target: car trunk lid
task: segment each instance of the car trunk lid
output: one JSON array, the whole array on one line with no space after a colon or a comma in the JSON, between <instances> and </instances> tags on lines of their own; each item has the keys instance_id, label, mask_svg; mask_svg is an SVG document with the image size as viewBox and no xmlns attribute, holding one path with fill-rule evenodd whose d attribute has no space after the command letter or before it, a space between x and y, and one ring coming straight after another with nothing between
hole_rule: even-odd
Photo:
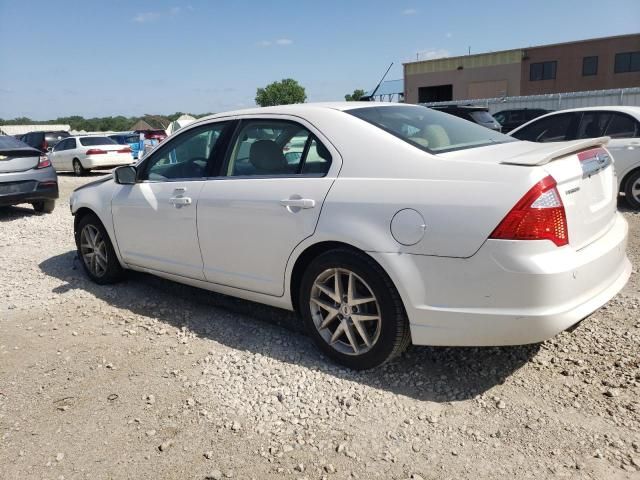
<instances>
[{"instance_id":1,"label":"car trunk lid","mask_svg":"<svg viewBox=\"0 0 640 480\"><path fill-rule=\"evenodd\" d=\"M0 150L0 173L5 173L26 171L35 168L38 164L40 159L41 153L35 149L29 148L17 148L19 149Z\"/></svg>"}]
</instances>

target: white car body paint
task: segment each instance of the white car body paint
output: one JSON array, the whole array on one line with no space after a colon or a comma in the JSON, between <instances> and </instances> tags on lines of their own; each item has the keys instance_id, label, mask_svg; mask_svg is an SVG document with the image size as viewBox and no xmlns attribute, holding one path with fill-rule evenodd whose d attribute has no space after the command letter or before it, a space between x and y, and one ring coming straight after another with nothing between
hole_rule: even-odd
<instances>
[{"instance_id":1,"label":"white car body paint","mask_svg":"<svg viewBox=\"0 0 640 480\"><path fill-rule=\"evenodd\" d=\"M123 191L133 186L117 185L111 180L79 189L70 197L73 214L86 207L96 213L105 226L123 266L209 290L287 309L293 309L291 277L296 260L310 247L323 242L340 242L366 252L382 266L398 289L409 318L413 343L436 345L504 345L536 342L549 338L579 321L608 301L625 285L632 268L626 256L627 223L615 210L615 178L610 167L586 182L574 151L603 144L602 139L564 144L507 143L433 155L344 112L360 103L291 105L235 112L207 117L181 130L176 137L200 125L225 119L284 117L295 120L312 130L330 151L334 161L328 174L322 178L206 179L196 193L188 186L194 204L168 211L166 193L136 196L125 204ZM566 209L570 243L559 248L549 240L488 240L495 227L532 186L551 173ZM393 238L390 227L394 215L405 208L417 211L425 221L425 236L414 245L403 245ZM137 250L149 245L148 258L137 257L133 263L120 229L133 229L142 235ZM278 202L294 195L312 197L316 207L292 212ZM156 212L151 216L135 214L137 203ZM169 194L186 182L166 182ZM198 249L191 234L195 220ZM516 157L521 164L507 164ZM587 195L597 195L592 203Z\"/></svg>"}]
</instances>

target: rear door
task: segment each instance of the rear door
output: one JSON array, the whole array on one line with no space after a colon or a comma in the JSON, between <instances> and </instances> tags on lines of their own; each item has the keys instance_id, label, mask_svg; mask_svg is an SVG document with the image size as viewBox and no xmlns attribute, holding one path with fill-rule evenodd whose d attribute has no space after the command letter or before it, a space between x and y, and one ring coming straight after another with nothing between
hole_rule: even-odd
<instances>
[{"instance_id":1,"label":"rear door","mask_svg":"<svg viewBox=\"0 0 640 480\"><path fill-rule=\"evenodd\" d=\"M50 160L55 170L58 171L67 170L68 168L65 161L66 150L70 145L70 141L73 139L66 139L59 142L48 154Z\"/></svg>"},{"instance_id":2,"label":"rear door","mask_svg":"<svg viewBox=\"0 0 640 480\"><path fill-rule=\"evenodd\" d=\"M272 295L282 295L284 291L284 274L289 256L296 246L314 233L324 200L340 168L340 155L326 147L328 143L316 129L299 118L280 119L266 118L243 119L231 144L219 177L206 181L198 205L198 234L203 258L205 278L210 282Z\"/></svg>"}]
</instances>

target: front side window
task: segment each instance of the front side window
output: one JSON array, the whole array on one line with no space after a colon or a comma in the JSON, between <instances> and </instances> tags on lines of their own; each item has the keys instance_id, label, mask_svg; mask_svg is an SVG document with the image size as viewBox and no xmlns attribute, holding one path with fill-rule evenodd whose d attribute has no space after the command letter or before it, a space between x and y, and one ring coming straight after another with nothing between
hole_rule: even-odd
<instances>
[{"instance_id":1,"label":"front side window","mask_svg":"<svg viewBox=\"0 0 640 480\"><path fill-rule=\"evenodd\" d=\"M631 52L619 53L615 55L614 72L617 73L621 73L636 72L640 71L640 51L635 52Z\"/></svg>"},{"instance_id":2,"label":"front side window","mask_svg":"<svg viewBox=\"0 0 640 480\"><path fill-rule=\"evenodd\" d=\"M189 130L180 134L169 143L152 154L145 162L140 179L152 181L164 181L168 180L202 178L206 176L208 164L212 161L217 151L217 147L228 123L225 122L207 125Z\"/></svg>"},{"instance_id":3,"label":"front side window","mask_svg":"<svg viewBox=\"0 0 640 480\"><path fill-rule=\"evenodd\" d=\"M611 116L611 114L607 112L585 112L582 117L576 138L579 139L592 138L596 138L604 135L604 131Z\"/></svg>"},{"instance_id":4,"label":"front side window","mask_svg":"<svg viewBox=\"0 0 640 480\"><path fill-rule=\"evenodd\" d=\"M310 131L295 122L275 120L250 120L243 123L237 136L225 170L225 175L230 177L241 176L287 176L303 174L312 174L325 175L328 171L331 161L330 153L315 137Z\"/></svg>"},{"instance_id":5,"label":"front side window","mask_svg":"<svg viewBox=\"0 0 640 480\"><path fill-rule=\"evenodd\" d=\"M71 140L63 140L59 142L58 143L52 150L57 152L60 151L66 150L68 148L69 142Z\"/></svg>"},{"instance_id":6,"label":"front side window","mask_svg":"<svg viewBox=\"0 0 640 480\"><path fill-rule=\"evenodd\" d=\"M546 62L532 63L530 66L530 80L533 81L556 79L557 61L548 61Z\"/></svg>"},{"instance_id":7,"label":"front side window","mask_svg":"<svg viewBox=\"0 0 640 480\"><path fill-rule=\"evenodd\" d=\"M67 142L65 149L75 149L77 146L77 142L75 138L70 138L72 139L68 139Z\"/></svg>"},{"instance_id":8,"label":"front side window","mask_svg":"<svg viewBox=\"0 0 640 480\"><path fill-rule=\"evenodd\" d=\"M612 117L605 132L605 135L614 138L633 138L640 137L640 126L638 122L630 116L622 113L612 113Z\"/></svg>"},{"instance_id":9,"label":"front side window","mask_svg":"<svg viewBox=\"0 0 640 480\"><path fill-rule=\"evenodd\" d=\"M592 76L597 74L598 66L598 56L586 56L588 57L583 57L583 61L582 74L584 76Z\"/></svg>"},{"instance_id":10,"label":"front side window","mask_svg":"<svg viewBox=\"0 0 640 480\"><path fill-rule=\"evenodd\" d=\"M516 132L511 135L517 139L535 142L551 142L569 140L573 138L577 121L576 115L572 113L568 113L549 116L536 121Z\"/></svg>"},{"instance_id":11,"label":"front side window","mask_svg":"<svg viewBox=\"0 0 640 480\"><path fill-rule=\"evenodd\" d=\"M403 106L366 107L347 110L346 112L378 127L414 146L432 153L443 153L447 151L470 148L513 141L510 137L487 128L446 113L425 107L404 105Z\"/></svg>"}]
</instances>

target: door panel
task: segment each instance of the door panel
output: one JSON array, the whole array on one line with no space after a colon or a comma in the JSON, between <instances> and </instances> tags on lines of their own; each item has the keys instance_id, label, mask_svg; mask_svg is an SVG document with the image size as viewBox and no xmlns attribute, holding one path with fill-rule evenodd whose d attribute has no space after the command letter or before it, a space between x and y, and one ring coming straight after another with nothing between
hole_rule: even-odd
<instances>
[{"instance_id":1,"label":"door panel","mask_svg":"<svg viewBox=\"0 0 640 480\"><path fill-rule=\"evenodd\" d=\"M203 260L205 278L211 282L271 295L282 295L284 291L284 275L289 256L296 246L315 231L322 205L339 169L338 153L332 154L321 142L311 127L302 125L299 120L254 119L241 121L225 162L221 170L223 176L207 182L203 189L198 205L198 233Z\"/></svg>"},{"instance_id":2,"label":"door panel","mask_svg":"<svg viewBox=\"0 0 640 480\"><path fill-rule=\"evenodd\" d=\"M198 241L196 211L201 192L205 184L208 169L220 150L224 150L226 142L223 135L229 122L218 122L188 128L152 154L139 167L139 182L133 185L122 185L112 198L112 211L118 247L125 262L138 266L200 280L204 279L203 264Z\"/></svg>"},{"instance_id":3,"label":"door panel","mask_svg":"<svg viewBox=\"0 0 640 480\"><path fill-rule=\"evenodd\" d=\"M118 247L125 263L202 280L202 262L196 232L196 205L205 180L177 182L145 182L132 185L121 185L112 200L112 210ZM177 198L182 198L181 202L191 202L183 205L175 204Z\"/></svg>"},{"instance_id":4,"label":"door panel","mask_svg":"<svg viewBox=\"0 0 640 480\"><path fill-rule=\"evenodd\" d=\"M239 178L210 181L204 186L198 205L198 231L203 259L205 278L212 282L271 295L282 295L284 291L284 273L289 256L296 246L314 232L324 199L333 182L333 178ZM294 206L304 199L314 201L302 206ZM293 207L282 204L291 199L295 201Z\"/></svg>"}]
</instances>

